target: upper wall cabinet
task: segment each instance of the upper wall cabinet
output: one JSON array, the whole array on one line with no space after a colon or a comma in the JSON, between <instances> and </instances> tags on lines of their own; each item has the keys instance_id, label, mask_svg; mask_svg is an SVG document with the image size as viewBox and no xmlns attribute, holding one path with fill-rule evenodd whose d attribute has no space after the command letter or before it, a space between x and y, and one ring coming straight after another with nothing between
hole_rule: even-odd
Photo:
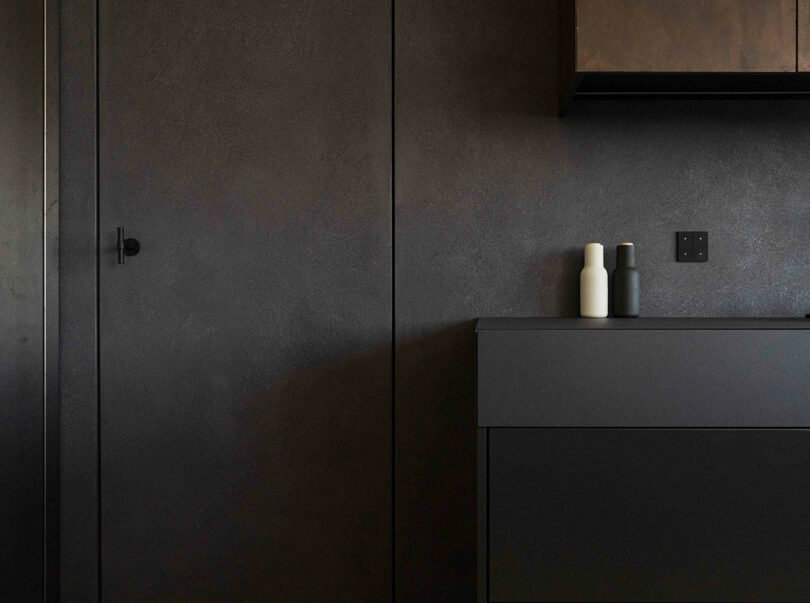
<instances>
[{"instance_id":1,"label":"upper wall cabinet","mask_svg":"<svg viewBox=\"0 0 810 603\"><path fill-rule=\"evenodd\" d=\"M560 106L562 112L573 97L605 94L784 93L807 92L807 78L796 79L796 71L810 71L810 0L560 0Z\"/></svg>"}]
</instances>

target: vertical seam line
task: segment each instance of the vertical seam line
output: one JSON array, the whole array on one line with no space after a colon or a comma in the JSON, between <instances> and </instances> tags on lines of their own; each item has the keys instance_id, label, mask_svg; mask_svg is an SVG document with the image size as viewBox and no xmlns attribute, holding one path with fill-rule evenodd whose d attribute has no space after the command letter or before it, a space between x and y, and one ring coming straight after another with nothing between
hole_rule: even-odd
<instances>
[{"instance_id":1,"label":"vertical seam line","mask_svg":"<svg viewBox=\"0 0 810 603\"><path fill-rule=\"evenodd\" d=\"M95 196L96 205L95 209L96 235L96 359L96 393L97 415L96 419L97 457L97 587L97 600L102 601L102 502L101 447L102 443L101 424L101 383L100 362L101 356L100 309L100 261L101 243L100 196L100 92L99 58L100 18L100 0L96 0L95 5L94 58L95 92Z\"/></svg>"},{"instance_id":2,"label":"vertical seam line","mask_svg":"<svg viewBox=\"0 0 810 603\"><path fill-rule=\"evenodd\" d=\"M390 66L391 88L390 120L391 134L391 182L390 186L391 198L391 337L391 592L391 599L393 603L397 600L396 582L396 561L397 557L396 540L396 454L397 450L396 425L396 171L395 167L396 153L395 149L396 133L395 93L396 89L395 74L395 57L396 49L395 24L396 0L391 0L391 21L390 26L391 36L390 40L391 48L390 52L391 62Z\"/></svg>"},{"instance_id":3,"label":"vertical seam line","mask_svg":"<svg viewBox=\"0 0 810 603\"><path fill-rule=\"evenodd\" d=\"M42 219L41 223L42 233L42 386L43 390L42 401L42 443L43 454L42 458L43 500L42 535L43 559L43 600L47 600L48 548L47 532L48 500L48 484L47 467L48 451L47 442L48 370L48 351L47 330L48 324L47 301L47 218L48 202L47 172L48 162L47 131L47 83L48 79L47 62L48 55L47 40L47 0L43 0L42 7L43 18L42 23L43 48L42 55L43 66L42 87L42 147L43 151L42 168Z\"/></svg>"}]
</instances>

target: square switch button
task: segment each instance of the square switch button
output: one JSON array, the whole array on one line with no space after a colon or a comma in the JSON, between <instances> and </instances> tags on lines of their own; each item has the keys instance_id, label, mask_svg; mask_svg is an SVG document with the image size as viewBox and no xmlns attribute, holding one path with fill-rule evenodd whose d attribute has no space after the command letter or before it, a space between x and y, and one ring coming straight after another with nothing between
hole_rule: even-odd
<instances>
[{"instance_id":1,"label":"square switch button","mask_svg":"<svg viewBox=\"0 0 810 603\"><path fill-rule=\"evenodd\" d=\"M676 249L677 251L677 261L682 262L704 262L708 261L708 231L682 231L676 233L677 239Z\"/></svg>"}]
</instances>

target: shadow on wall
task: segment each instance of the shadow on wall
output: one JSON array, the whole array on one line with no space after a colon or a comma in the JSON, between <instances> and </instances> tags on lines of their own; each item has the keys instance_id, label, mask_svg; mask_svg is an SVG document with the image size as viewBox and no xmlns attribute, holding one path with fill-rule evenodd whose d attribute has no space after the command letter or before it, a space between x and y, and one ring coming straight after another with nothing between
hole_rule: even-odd
<instances>
[{"instance_id":1,"label":"shadow on wall","mask_svg":"<svg viewBox=\"0 0 810 603\"><path fill-rule=\"evenodd\" d=\"M582 248L570 248L552 249L545 253L531 271L528 279L529 287L539 282L539 293L538 308L555 307L554 317L580 317L580 273L584 265L584 243ZM616 250L614 245L604 244L604 266L608 274L609 290L612 293L611 279L616 263ZM608 316L613 316L613 299L611 294L609 298Z\"/></svg>"},{"instance_id":2,"label":"shadow on wall","mask_svg":"<svg viewBox=\"0 0 810 603\"><path fill-rule=\"evenodd\" d=\"M302 362L294 371L280 378L269 395L265 392L250 401L251 414L242 429L250 430L259 441L246 449L262 451L262 456L250 464L256 473L247 480L247 496L241 497L244 510L234 516L255 518L243 526L248 550L267 547L267 555L249 555L250 559L261 564L249 573L257 579L252 595L261 599L270 583L277 598L284 600L316 600L328 591L339 593L344 600L382 601L391 593L390 569L391 549L391 418L390 395L391 349L386 345L359 352L350 351L313 361L311 352L304 353Z\"/></svg>"},{"instance_id":3,"label":"shadow on wall","mask_svg":"<svg viewBox=\"0 0 810 603\"><path fill-rule=\"evenodd\" d=\"M211 378L192 385L188 400L160 408L153 424L166 427L149 432L141 446L126 448L125 457L108 463L138 467L149 488L133 492L132 471L109 472L107 491L108 506L128 521L109 521L106 530L111 549L123 542L129 550L111 552L112 557L134 559L132 566L110 568L108 584L120 599L139 599L148 587L151 600L266 600L269 592L282 601L318 601L329 591L345 601L384 601L391 594L391 351L389 346L318 340L284 348L267 341L265 354L245 354L260 347L238 341L216 340L209 346L193 346L183 358L191 367L209 361ZM252 375L241 391L215 375ZM153 376L156 380L175 379L176 365ZM281 350L288 361L266 360ZM286 367L273 374L266 367ZM142 576L151 576L146 587Z\"/></svg>"},{"instance_id":4,"label":"shadow on wall","mask_svg":"<svg viewBox=\"0 0 810 603\"><path fill-rule=\"evenodd\" d=\"M476 509L475 319L482 315L523 313L519 308L559 306L558 314L574 315L578 308L578 274L582 250L557 245L539 250L529 265L505 260L536 244L528 231L503 232L511 218L528 227L526 216L512 216L513 199L531 193L528 188L516 190L510 176L517 166L489 171L487 161L504 153L504 135L526 140L525 120L555 115L556 54L550 52L556 26L556 1L525 1L501 3L484 0L458 1L400 3L397 20L397 121L397 281L396 404L397 429L396 518L396 601L475 601ZM543 161L541 149L531 162Z\"/></svg>"},{"instance_id":5,"label":"shadow on wall","mask_svg":"<svg viewBox=\"0 0 810 603\"><path fill-rule=\"evenodd\" d=\"M528 279L529 286L539 284L539 297L538 308L556 305L557 312L554 316L569 317L579 317L579 275L583 265L583 250L576 248L551 249L543 255L538 263L533 266ZM606 265L610 265L607 246L605 252Z\"/></svg>"},{"instance_id":6,"label":"shadow on wall","mask_svg":"<svg viewBox=\"0 0 810 603\"><path fill-rule=\"evenodd\" d=\"M476 529L476 320L467 320L440 328L425 335L397 341L396 375L397 465L406 469L396 474L397 486L397 558L407 557L407 564L397 564L397 601L427 600L458 601L475 600ZM532 270L526 281L533 290L533 297L554 298L560 316L579 316L579 272L582 267L582 249L550 250ZM415 517L427 521L420 528L409 529ZM543 274L564 275L553 279L542 279ZM431 554L413 554L421 549Z\"/></svg>"},{"instance_id":7,"label":"shadow on wall","mask_svg":"<svg viewBox=\"0 0 810 603\"><path fill-rule=\"evenodd\" d=\"M476 554L475 523L476 444L475 431L475 321L471 320L444 327L430 334L397 342L397 376L408 376L397 380L396 388L397 414L397 468L405 468L397 477L397 558L407 557L407 564L396 563L398 601L431 600L455 601L475 600L470 571L474 571ZM446 576L450 572L456 579L438 581L431 579L437 572ZM413 517L426 518L422 528L413 528ZM427 550L430 554L414 555L413 550Z\"/></svg>"}]
</instances>

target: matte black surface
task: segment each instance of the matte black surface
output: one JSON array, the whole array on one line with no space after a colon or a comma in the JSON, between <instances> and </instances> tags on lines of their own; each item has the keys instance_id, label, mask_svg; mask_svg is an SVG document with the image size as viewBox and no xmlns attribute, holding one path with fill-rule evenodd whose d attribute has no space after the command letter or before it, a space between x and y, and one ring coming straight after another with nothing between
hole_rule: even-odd
<instances>
[{"instance_id":1,"label":"matte black surface","mask_svg":"<svg viewBox=\"0 0 810 603\"><path fill-rule=\"evenodd\" d=\"M774 74L770 73L604 73L574 72L571 77L561 82L560 101L557 114L561 117L567 114L573 100L631 99L636 98L680 100L699 99L716 101L733 99L758 100L810 100L810 78L807 73Z\"/></svg>"},{"instance_id":2,"label":"matte black surface","mask_svg":"<svg viewBox=\"0 0 810 603\"><path fill-rule=\"evenodd\" d=\"M704 231L698 231L686 232L682 231L676 233L676 257L678 262L708 262L708 232Z\"/></svg>"},{"instance_id":3,"label":"matte black surface","mask_svg":"<svg viewBox=\"0 0 810 603\"><path fill-rule=\"evenodd\" d=\"M386 601L391 595L391 436L390 5L367 0L269 3L257 0L223 2L102 0L100 4L100 154L101 588L103 600L171 600ZM117 265L116 226L139 239L141 254Z\"/></svg>"},{"instance_id":4,"label":"matte black surface","mask_svg":"<svg viewBox=\"0 0 810 603\"><path fill-rule=\"evenodd\" d=\"M60 234L59 265L60 311L60 466L61 476L60 529L60 600L80 603L98 601L98 432L97 352L96 199L95 0L62 0L60 4L60 158L59 183L61 196L59 216Z\"/></svg>"},{"instance_id":5,"label":"matte black surface","mask_svg":"<svg viewBox=\"0 0 810 603\"><path fill-rule=\"evenodd\" d=\"M810 427L810 372L807 367L810 356L810 330L585 330L478 331L478 426L489 427Z\"/></svg>"},{"instance_id":6,"label":"matte black surface","mask_svg":"<svg viewBox=\"0 0 810 603\"><path fill-rule=\"evenodd\" d=\"M726 100L768 101L783 100L810 100L810 75L803 73L774 74L770 73L594 73L572 72L571 76L560 82L558 117L567 115L573 100L589 100L627 99L708 100L715 101Z\"/></svg>"},{"instance_id":7,"label":"matte black surface","mask_svg":"<svg viewBox=\"0 0 810 603\"><path fill-rule=\"evenodd\" d=\"M810 596L810 525L807 521L810 487L806 478L810 465L810 430L565 430L491 429L489 476L490 573L492 601L694 600L698 601L807 600Z\"/></svg>"},{"instance_id":8,"label":"matte black surface","mask_svg":"<svg viewBox=\"0 0 810 603\"><path fill-rule=\"evenodd\" d=\"M6 0L0 4L0 130L0 325L0 481L3 489L0 498L0 599L36 602L43 599L44 543L44 438L43 277L43 190L44 158L43 151L44 47L43 4L41 0Z\"/></svg>"},{"instance_id":9,"label":"matte black surface","mask_svg":"<svg viewBox=\"0 0 810 603\"><path fill-rule=\"evenodd\" d=\"M631 321L618 318L591 319L582 318L499 317L495 318L481 318L475 324L476 331L533 330L688 330L801 330L810 329L810 322L801 318L725 318L721 317L707 318L679 317L681 318L646 317Z\"/></svg>"},{"instance_id":10,"label":"matte black surface","mask_svg":"<svg viewBox=\"0 0 810 603\"><path fill-rule=\"evenodd\" d=\"M751 95L766 98L776 96L805 95L810 93L810 76L805 73L613 73L579 72L581 77L575 92L580 97L611 95L707 95L715 99L719 96Z\"/></svg>"},{"instance_id":11,"label":"matte black surface","mask_svg":"<svg viewBox=\"0 0 810 603\"><path fill-rule=\"evenodd\" d=\"M477 553L477 602L484 603L488 600L488 554L489 550L488 543L488 498L489 494L488 479L488 428L478 428L477 433Z\"/></svg>"}]
</instances>

